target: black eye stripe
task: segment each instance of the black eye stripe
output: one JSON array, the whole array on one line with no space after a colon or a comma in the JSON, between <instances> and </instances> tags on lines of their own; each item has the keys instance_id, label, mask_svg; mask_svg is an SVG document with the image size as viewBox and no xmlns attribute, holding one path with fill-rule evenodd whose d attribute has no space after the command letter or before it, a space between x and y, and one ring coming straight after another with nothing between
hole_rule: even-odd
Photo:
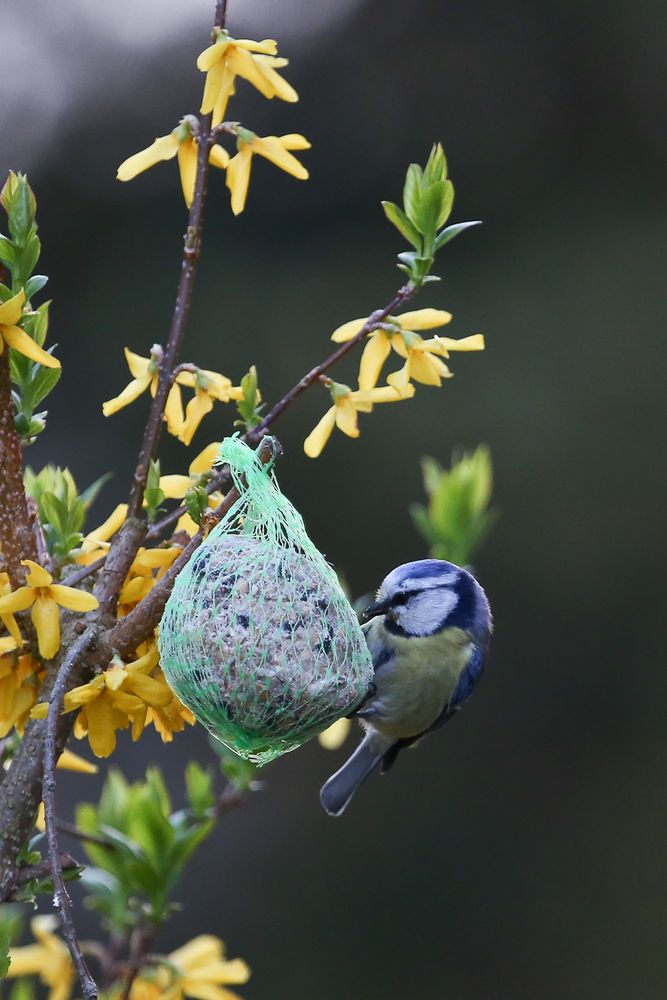
<instances>
[{"instance_id":1,"label":"black eye stripe","mask_svg":"<svg viewBox=\"0 0 667 1000\"><path fill-rule=\"evenodd\" d=\"M425 588L417 588L399 593L391 602L391 607L400 606L405 604L413 597L428 592L438 591L442 589L451 589L451 585L444 583L435 587Z\"/></svg>"}]
</instances>

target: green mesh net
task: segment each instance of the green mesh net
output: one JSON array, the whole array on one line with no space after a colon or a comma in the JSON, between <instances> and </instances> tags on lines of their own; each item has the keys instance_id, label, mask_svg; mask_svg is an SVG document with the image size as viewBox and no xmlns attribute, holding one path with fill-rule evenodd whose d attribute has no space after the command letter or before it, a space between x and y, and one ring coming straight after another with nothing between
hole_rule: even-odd
<instances>
[{"instance_id":1,"label":"green mesh net","mask_svg":"<svg viewBox=\"0 0 667 1000\"><path fill-rule=\"evenodd\" d=\"M372 677L372 664L362 631L331 567L309 539L301 516L278 488L274 475L242 440L235 437L223 440L219 461L228 463L239 498L179 573L164 612L159 631L159 648L164 675L179 697L212 735L244 758L263 764L295 748L340 717L348 714L366 696Z\"/></svg>"}]
</instances>

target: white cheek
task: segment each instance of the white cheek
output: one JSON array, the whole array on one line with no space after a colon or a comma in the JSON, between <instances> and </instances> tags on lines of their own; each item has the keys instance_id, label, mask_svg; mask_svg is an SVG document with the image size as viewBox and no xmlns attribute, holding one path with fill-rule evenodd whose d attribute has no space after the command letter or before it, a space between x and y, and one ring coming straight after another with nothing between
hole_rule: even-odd
<instances>
[{"instance_id":1,"label":"white cheek","mask_svg":"<svg viewBox=\"0 0 667 1000\"><path fill-rule=\"evenodd\" d=\"M423 636L431 635L442 626L445 619L454 609L458 602L458 596L452 590L442 590L436 594L431 591L426 591L413 597L397 616L399 624L408 632L414 635Z\"/></svg>"}]
</instances>

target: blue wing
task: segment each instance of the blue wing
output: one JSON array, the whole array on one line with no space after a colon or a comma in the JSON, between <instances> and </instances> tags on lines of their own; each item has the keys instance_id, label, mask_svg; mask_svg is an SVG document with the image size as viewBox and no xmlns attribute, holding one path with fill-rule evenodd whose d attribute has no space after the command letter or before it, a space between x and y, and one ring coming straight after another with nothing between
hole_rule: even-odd
<instances>
[{"instance_id":1,"label":"blue wing","mask_svg":"<svg viewBox=\"0 0 667 1000\"><path fill-rule=\"evenodd\" d=\"M472 693L482 674L484 666L484 651L475 646L467 663L461 674L456 688L449 702L437 720L424 732L414 737L397 741L384 755L381 766L381 773L386 773L392 766L401 750L412 745L424 736L442 727L455 715Z\"/></svg>"},{"instance_id":2,"label":"blue wing","mask_svg":"<svg viewBox=\"0 0 667 1000\"><path fill-rule=\"evenodd\" d=\"M456 688L447 707L447 712L455 711L463 705L471 695L477 684L482 674L484 666L484 653L480 648L475 646L468 662L461 674Z\"/></svg>"}]
</instances>

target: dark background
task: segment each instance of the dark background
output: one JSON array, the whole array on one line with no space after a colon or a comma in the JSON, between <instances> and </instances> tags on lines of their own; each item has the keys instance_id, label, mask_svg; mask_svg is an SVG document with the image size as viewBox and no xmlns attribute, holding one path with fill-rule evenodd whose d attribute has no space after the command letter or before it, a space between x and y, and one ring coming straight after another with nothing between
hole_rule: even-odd
<instances>
[{"instance_id":1,"label":"dark background","mask_svg":"<svg viewBox=\"0 0 667 1000\"><path fill-rule=\"evenodd\" d=\"M665 370L665 5L655 2L394 2L230 2L232 34L279 38L301 103L263 102L241 81L232 112L260 133L302 131L312 140L311 181L302 185L263 162L255 164L247 213L234 220L221 174L214 177L186 358L238 378L255 361L269 401L324 355L332 328L385 302L398 284L393 255L402 248L378 208L381 198L398 199L405 167L442 139L457 189L454 221L480 217L486 224L450 245L439 260L443 283L425 290L418 303L452 310L451 336L485 331L485 354L453 356L456 378L439 391L420 388L413 402L374 411L355 443L337 433L316 465L303 456L301 442L328 403L315 389L276 427L286 449L280 483L303 513L314 541L347 576L355 594L371 591L394 564L426 554L406 509L422 497L419 456L449 460L453 447L490 443L502 520L477 562L497 619L490 668L476 698L451 728L401 760L389 778L370 780L343 820L326 819L316 799L320 783L342 760L312 744L266 769L264 791L228 817L191 866L182 894L185 906L163 933L165 949L205 931L218 934L254 968L247 1000L367 1000L509 998L654 1000L667 990L665 934L666 741L664 459L662 412ZM6 15L0 166L27 170L39 198L44 271L51 276L52 330L64 368L47 431L27 459L69 464L82 486L111 467L117 471L92 519L97 523L127 489L146 400L105 421L99 405L127 383L122 346L144 353L166 337L185 218L174 163L161 165L128 186L114 182L115 165L195 108L202 81L192 63L208 37L209 3L92 5L69 1L53 12L10 0ZM114 762L134 778L153 760L166 771L179 802L185 760L213 760L201 730L164 745L150 737L133 746L125 736ZM197 437L190 454L230 429L230 411L218 406ZM64 775L60 805L95 795L94 779ZM181 444L164 441L163 471L184 471L188 459ZM354 379L355 361L337 377Z\"/></svg>"}]
</instances>

